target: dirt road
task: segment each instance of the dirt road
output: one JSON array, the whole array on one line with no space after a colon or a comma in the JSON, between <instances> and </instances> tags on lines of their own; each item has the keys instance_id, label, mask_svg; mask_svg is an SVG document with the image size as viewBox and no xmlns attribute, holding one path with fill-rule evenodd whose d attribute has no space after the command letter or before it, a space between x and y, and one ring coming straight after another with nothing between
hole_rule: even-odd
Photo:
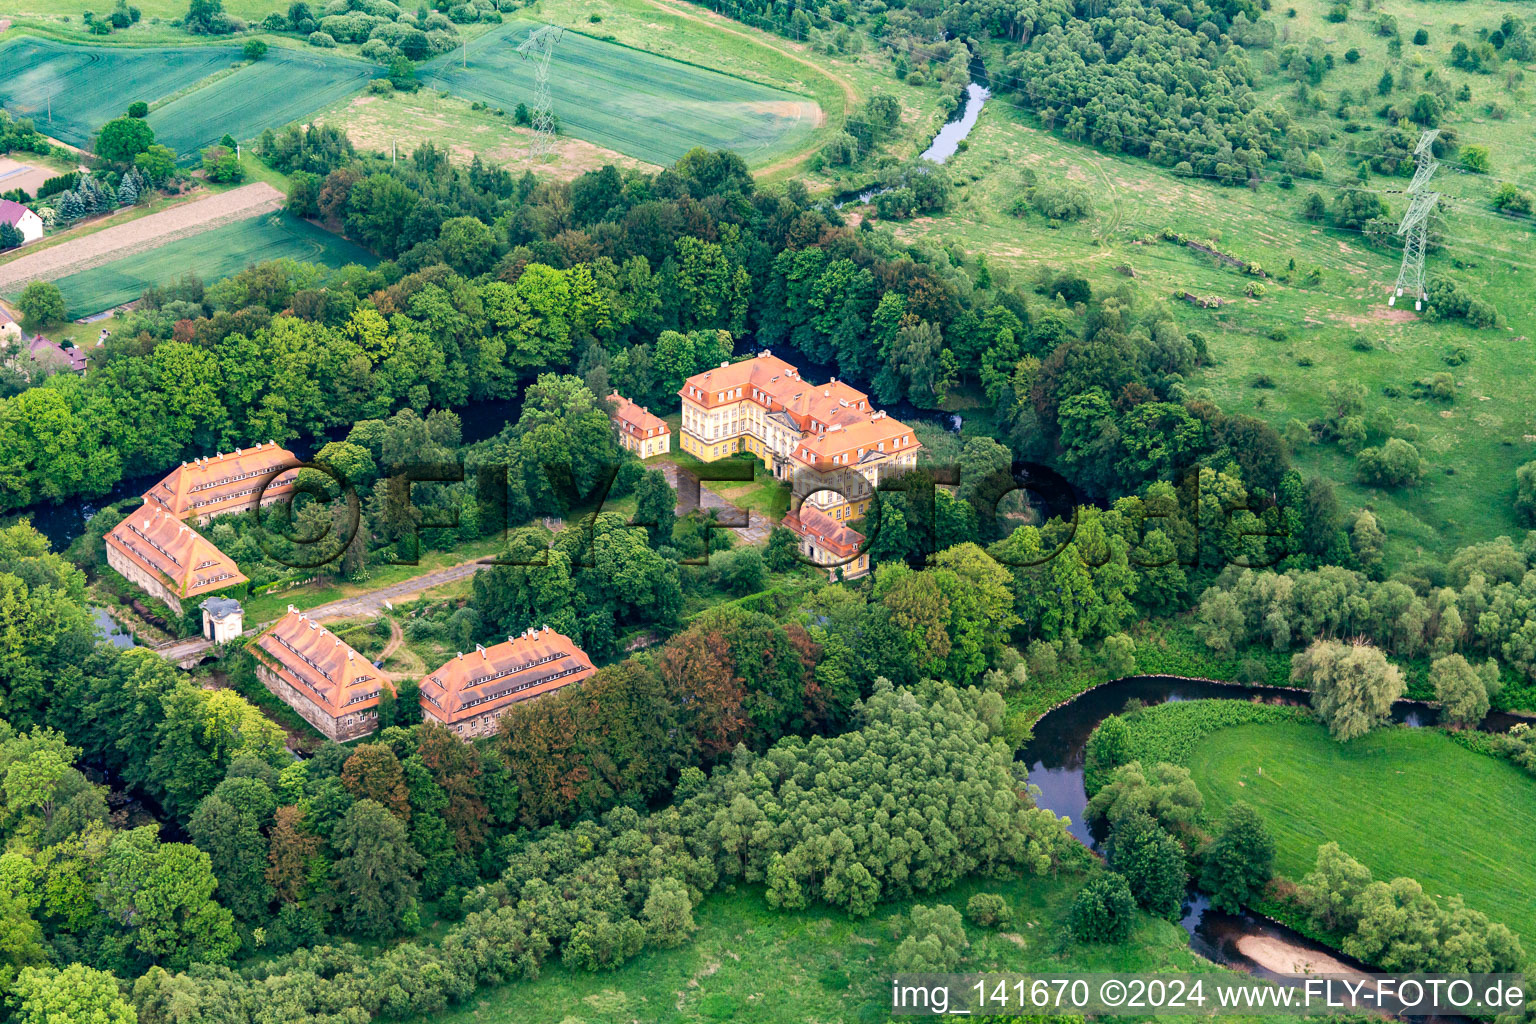
<instances>
[{"instance_id":1,"label":"dirt road","mask_svg":"<svg viewBox=\"0 0 1536 1024\"><path fill-rule=\"evenodd\" d=\"M340 618L348 618L384 611L385 601L392 603L414 597L427 590L473 576L477 572L490 566L488 562L472 561L429 572L398 583L362 594L305 609L306 615L317 621Z\"/></svg>"},{"instance_id":2,"label":"dirt road","mask_svg":"<svg viewBox=\"0 0 1536 1024\"><path fill-rule=\"evenodd\" d=\"M198 234L223 224L280 209L286 200L283 194L267 183L258 182L107 228L24 255L0 266L0 290L12 291L34 280L52 280L160 246L174 240Z\"/></svg>"}]
</instances>

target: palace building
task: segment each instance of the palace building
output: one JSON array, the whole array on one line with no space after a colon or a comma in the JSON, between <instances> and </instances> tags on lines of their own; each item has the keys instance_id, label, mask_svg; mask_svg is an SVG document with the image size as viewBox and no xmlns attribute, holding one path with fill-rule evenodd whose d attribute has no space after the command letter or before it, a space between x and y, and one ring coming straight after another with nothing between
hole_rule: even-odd
<instances>
[{"instance_id":1,"label":"palace building","mask_svg":"<svg viewBox=\"0 0 1536 1024\"><path fill-rule=\"evenodd\" d=\"M913 469L920 445L909 426L871 407L868 395L839 380L818 386L801 379L795 367L766 350L753 357L689 377L679 392L682 409L681 449L707 462L745 451L757 456L777 479L791 481L805 502L840 523L863 515L880 480Z\"/></svg>"},{"instance_id":2,"label":"palace building","mask_svg":"<svg viewBox=\"0 0 1536 1024\"><path fill-rule=\"evenodd\" d=\"M499 717L514 704L542 696L592 676L596 670L585 653L567 637L546 627L536 630L531 629L489 648L477 646L473 653L460 653L421 682L420 701L424 714L453 730L463 740L495 734Z\"/></svg>"},{"instance_id":3,"label":"palace building","mask_svg":"<svg viewBox=\"0 0 1536 1024\"><path fill-rule=\"evenodd\" d=\"M621 445L643 459L671 452L671 429L665 421L622 395L616 390L607 397L614 407L612 421L618 433Z\"/></svg>"},{"instance_id":4,"label":"palace building","mask_svg":"<svg viewBox=\"0 0 1536 1024\"><path fill-rule=\"evenodd\" d=\"M200 598L248 581L235 564L208 540L162 508L145 503L105 535L106 558L111 568L175 610L178 615L184 614L182 601Z\"/></svg>"},{"instance_id":5,"label":"palace building","mask_svg":"<svg viewBox=\"0 0 1536 1024\"><path fill-rule=\"evenodd\" d=\"M259 502L263 505L289 499L294 493L299 459L273 442L269 443L184 463L144 494L145 502L160 506L179 519L194 517L199 524L218 516L246 511Z\"/></svg>"},{"instance_id":6,"label":"palace building","mask_svg":"<svg viewBox=\"0 0 1536 1024\"><path fill-rule=\"evenodd\" d=\"M800 539L800 552L817 565L825 566L830 579L837 582L839 569L843 580L852 580L868 574L870 567L868 554L859 550L865 539L864 535L807 503L798 510L788 512L781 523Z\"/></svg>"},{"instance_id":7,"label":"palace building","mask_svg":"<svg viewBox=\"0 0 1536 1024\"><path fill-rule=\"evenodd\" d=\"M379 668L335 635L290 605L286 615L247 646L256 661L256 674L266 687L327 737L340 743L373 732L377 725L379 699L384 689L395 690Z\"/></svg>"}]
</instances>

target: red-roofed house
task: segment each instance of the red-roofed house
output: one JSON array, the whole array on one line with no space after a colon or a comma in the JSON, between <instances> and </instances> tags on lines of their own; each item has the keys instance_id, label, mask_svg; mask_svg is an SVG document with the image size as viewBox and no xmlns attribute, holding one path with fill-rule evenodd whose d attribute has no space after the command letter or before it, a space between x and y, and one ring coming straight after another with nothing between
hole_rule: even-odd
<instances>
[{"instance_id":1,"label":"red-roofed house","mask_svg":"<svg viewBox=\"0 0 1536 1024\"><path fill-rule=\"evenodd\" d=\"M421 681L420 704L426 715L453 730L463 740L496 733L498 718L515 703L539 697L590 677L596 671L587 655L572 640L546 626L540 630L531 629L491 648L477 647L474 653L458 655Z\"/></svg>"},{"instance_id":2,"label":"red-roofed house","mask_svg":"<svg viewBox=\"0 0 1536 1024\"><path fill-rule=\"evenodd\" d=\"M147 504L131 513L104 537L108 564L120 574L169 606L179 615L184 614L182 601L199 599L248 581L233 561L193 529L162 509Z\"/></svg>"},{"instance_id":3,"label":"red-roofed house","mask_svg":"<svg viewBox=\"0 0 1536 1024\"><path fill-rule=\"evenodd\" d=\"M835 520L810 504L802 504L799 510L787 513L781 524L800 538L801 553L815 563L827 567L828 576L836 582L840 568L843 580L854 579L867 574L870 570L868 553L859 550L865 539L861 533Z\"/></svg>"},{"instance_id":4,"label":"red-roofed house","mask_svg":"<svg viewBox=\"0 0 1536 1024\"><path fill-rule=\"evenodd\" d=\"M383 689L395 690L379 669L353 648L290 605L287 614L248 646L256 662L256 674L263 684L327 737L340 742L373 732L377 725L377 706Z\"/></svg>"},{"instance_id":5,"label":"red-roofed house","mask_svg":"<svg viewBox=\"0 0 1536 1024\"><path fill-rule=\"evenodd\" d=\"M607 398L614 407L612 420L623 447L634 452L642 459L657 455L669 453L671 449L671 437L669 425L659 417L625 397L615 390Z\"/></svg>"},{"instance_id":6,"label":"red-roofed house","mask_svg":"<svg viewBox=\"0 0 1536 1024\"><path fill-rule=\"evenodd\" d=\"M37 334L27 345L29 353L39 364L53 366L82 376L86 374L87 358L83 351L74 347L65 348L56 342Z\"/></svg>"},{"instance_id":7,"label":"red-roofed house","mask_svg":"<svg viewBox=\"0 0 1536 1024\"><path fill-rule=\"evenodd\" d=\"M0 200L0 223L9 224L22 234L23 244L42 239L45 227L38 215L23 205L12 200Z\"/></svg>"},{"instance_id":8,"label":"red-roofed house","mask_svg":"<svg viewBox=\"0 0 1536 1024\"><path fill-rule=\"evenodd\" d=\"M287 467L297 467L299 460L290 452L271 442L182 464L144 495L146 503L164 508L177 518L195 517L200 524L220 515L247 511L259 500L264 505L287 499L293 494L298 469L281 470Z\"/></svg>"}]
</instances>

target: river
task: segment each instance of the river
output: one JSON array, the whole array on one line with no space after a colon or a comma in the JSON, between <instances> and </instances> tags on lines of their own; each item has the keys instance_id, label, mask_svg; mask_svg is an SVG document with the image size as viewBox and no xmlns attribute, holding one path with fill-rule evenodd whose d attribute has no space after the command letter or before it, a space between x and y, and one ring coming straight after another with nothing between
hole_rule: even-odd
<instances>
[{"instance_id":1,"label":"river","mask_svg":"<svg viewBox=\"0 0 1536 1024\"><path fill-rule=\"evenodd\" d=\"M1303 690L1264 686L1246 687L1212 681L1163 676L1140 676L1118 680L1085 692L1047 713L1036 723L1032 739L1018 755L1029 768L1029 782L1040 789L1036 804L1070 820L1069 832L1095 851L1100 841L1084 820L1088 800L1084 780L1085 749L1090 734L1104 718L1122 711L1129 700L1139 700L1148 706L1166 702L1205 699L1257 700L1295 706L1307 705L1310 695ZM1368 968L1288 928L1247 914L1233 915L1210 908L1207 898L1192 887L1182 924L1189 936L1191 948L1208 959L1284 983L1288 980L1273 968L1278 963L1339 961L1354 971ZM1414 728L1438 723L1439 709L1425 702L1402 700L1393 705L1393 721ZM1491 712L1478 726L1485 731L1506 731L1522 718L1502 712Z\"/></svg>"},{"instance_id":2,"label":"river","mask_svg":"<svg viewBox=\"0 0 1536 1024\"><path fill-rule=\"evenodd\" d=\"M957 152L961 143L975 126L985 102L991 95L990 90L979 82L973 81L967 86L965 103L955 118L943 125L926 150L920 155L921 159L937 164L942 164ZM890 190L886 188L872 188L840 194L833 204L836 209L852 202L868 203L875 197Z\"/></svg>"}]
</instances>

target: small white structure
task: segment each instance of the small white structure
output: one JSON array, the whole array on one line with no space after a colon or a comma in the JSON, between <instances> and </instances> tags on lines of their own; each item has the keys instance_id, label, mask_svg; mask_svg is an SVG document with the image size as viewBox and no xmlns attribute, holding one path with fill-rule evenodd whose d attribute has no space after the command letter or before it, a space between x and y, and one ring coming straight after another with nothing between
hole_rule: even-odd
<instances>
[{"instance_id":1,"label":"small white structure","mask_svg":"<svg viewBox=\"0 0 1536 1024\"><path fill-rule=\"evenodd\" d=\"M23 205L12 200L0 200L0 223L8 224L18 229L22 236L24 244L42 239L44 232L44 225L38 215Z\"/></svg>"},{"instance_id":2,"label":"small white structure","mask_svg":"<svg viewBox=\"0 0 1536 1024\"><path fill-rule=\"evenodd\" d=\"M208 598L200 604L203 624L202 629L203 636L217 644L221 644L240 637L243 633L243 611L239 601L227 598Z\"/></svg>"}]
</instances>

